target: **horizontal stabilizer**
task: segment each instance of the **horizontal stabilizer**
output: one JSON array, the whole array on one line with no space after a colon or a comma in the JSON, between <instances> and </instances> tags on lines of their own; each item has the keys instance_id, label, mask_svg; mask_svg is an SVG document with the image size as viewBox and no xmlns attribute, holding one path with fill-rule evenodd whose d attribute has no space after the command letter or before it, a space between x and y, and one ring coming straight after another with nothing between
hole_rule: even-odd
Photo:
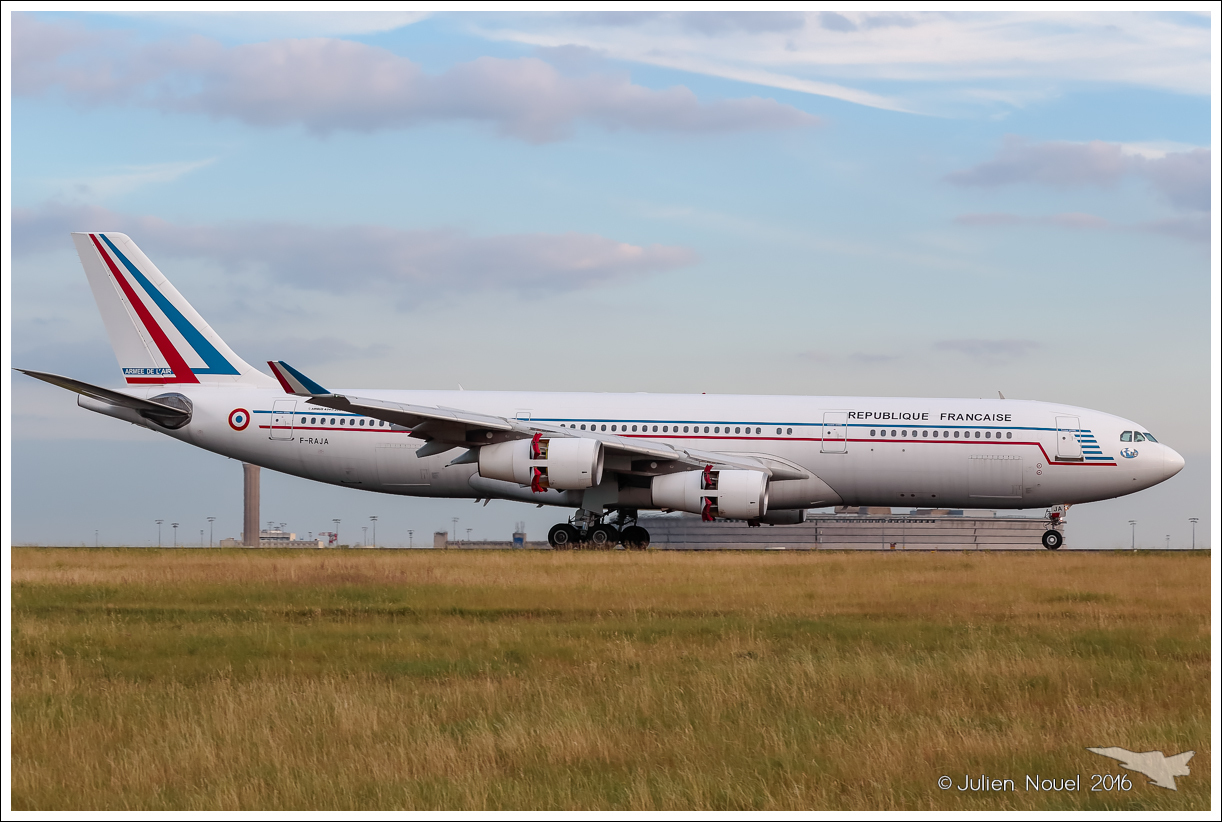
<instances>
[{"instance_id":1,"label":"horizontal stabilizer","mask_svg":"<svg viewBox=\"0 0 1222 822\"><path fill-rule=\"evenodd\" d=\"M109 389L96 386L74 379L49 373L17 368L21 373L51 384L95 399L109 404L137 411L143 416L172 428L191 417L189 411L159 402L135 397Z\"/></svg>"},{"instance_id":2,"label":"horizontal stabilizer","mask_svg":"<svg viewBox=\"0 0 1222 822\"><path fill-rule=\"evenodd\" d=\"M268 365L284 390L288 393L300 396L322 396L331 395L329 391L283 361L268 361Z\"/></svg>"}]
</instances>

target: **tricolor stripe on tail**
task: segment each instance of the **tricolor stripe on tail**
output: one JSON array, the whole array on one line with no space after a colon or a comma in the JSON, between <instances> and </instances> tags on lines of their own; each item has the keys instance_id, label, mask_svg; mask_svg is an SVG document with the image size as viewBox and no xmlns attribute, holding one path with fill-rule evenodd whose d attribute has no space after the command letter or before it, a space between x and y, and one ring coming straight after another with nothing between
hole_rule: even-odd
<instances>
[{"instance_id":1,"label":"tricolor stripe on tail","mask_svg":"<svg viewBox=\"0 0 1222 822\"><path fill-rule=\"evenodd\" d=\"M286 393L302 396L318 396L331 395L329 391L283 361L268 361L268 365Z\"/></svg>"},{"instance_id":2,"label":"tricolor stripe on tail","mask_svg":"<svg viewBox=\"0 0 1222 822\"><path fill-rule=\"evenodd\" d=\"M269 378L239 358L221 339L127 235L113 232L74 233L72 236L127 384L183 384L207 382L271 384Z\"/></svg>"}]
</instances>

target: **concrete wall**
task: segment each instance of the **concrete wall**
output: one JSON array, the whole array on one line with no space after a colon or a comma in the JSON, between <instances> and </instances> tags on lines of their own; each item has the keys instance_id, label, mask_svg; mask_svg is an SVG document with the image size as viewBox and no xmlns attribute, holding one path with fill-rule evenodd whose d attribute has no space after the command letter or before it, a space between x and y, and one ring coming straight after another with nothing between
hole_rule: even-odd
<instances>
[{"instance_id":1,"label":"concrete wall","mask_svg":"<svg viewBox=\"0 0 1222 822\"><path fill-rule=\"evenodd\" d=\"M1020 517L974 516L934 517L811 516L806 523L795 525L750 527L744 522L702 522L698 516L666 516L641 517L640 524L650 532L650 547L658 549L767 549L772 548L854 550L902 550L1026 549L1044 550L1040 540L1049 523L1043 519Z\"/></svg>"}]
</instances>

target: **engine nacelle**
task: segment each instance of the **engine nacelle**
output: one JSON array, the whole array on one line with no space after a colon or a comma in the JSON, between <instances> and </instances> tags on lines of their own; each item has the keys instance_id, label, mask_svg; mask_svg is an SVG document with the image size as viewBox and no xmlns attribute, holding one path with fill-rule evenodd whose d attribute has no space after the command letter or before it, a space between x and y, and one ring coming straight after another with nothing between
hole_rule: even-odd
<instances>
[{"instance_id":1,"label":"engine nacelle","mask_svg":"<svg viewBox=\"0 0 1222 822\"><path fill-rule=\"evenodd\" d=\"M768 504L768 475L761 471L745 470L707 470L689 471L655 477L651 484L653 504L660 507L700 514L707 520L716 517L736 519L757 519L766 515Z\"/></svg>"},{"instance_id":2,"label":"engine nacelle","mask_svg":"<svg viewBox=\"0 0 1222 822\"><path fill-rule=\"evenodd\" d=\"M581 490L600 484L602 478L604 459L602 443L596 440L581 438L562 438L546 439L538 438L533 440L518 440L483 446L479 450L478 471L481 477L513 482L536 489Z\"/></svg>"}]
</instances>

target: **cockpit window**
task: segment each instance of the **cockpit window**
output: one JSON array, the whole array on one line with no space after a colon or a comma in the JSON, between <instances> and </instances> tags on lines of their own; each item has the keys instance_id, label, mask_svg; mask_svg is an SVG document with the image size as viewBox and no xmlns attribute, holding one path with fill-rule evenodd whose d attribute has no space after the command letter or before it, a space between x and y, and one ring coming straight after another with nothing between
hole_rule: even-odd
<instances>
[{"instance_id":1,"label":"cockpit window","mask_svg":"<svg viewBox=\"0 0 1222 822\"><path fill-rule=\"evenodd\" d=\"M1133 433L1132 431L1124 431L1120 436L1120 442L1131 442Z\"/></svg>"},{"instance_id":2,"label":"cockpit window","mask_svg":"<svg viewBox=\"0 0 1222 822\"><path fill-rule=\"evenodd\" d=\"M1152 442L1158 442L1152 435L1147 432L1143 432L1144 438Z\"/></svg>"},{"instance_id":3,"label":"cockpit window","mask_svg":"<svg viewBox=\"0 0 1222 822\"><path fill-rule=\"evenodd\" d=\"M1143 442L1144 440L1143 435L1139 432L1134 432L1133 441L1136 442Z\"/></svg>"}]
</instances>

